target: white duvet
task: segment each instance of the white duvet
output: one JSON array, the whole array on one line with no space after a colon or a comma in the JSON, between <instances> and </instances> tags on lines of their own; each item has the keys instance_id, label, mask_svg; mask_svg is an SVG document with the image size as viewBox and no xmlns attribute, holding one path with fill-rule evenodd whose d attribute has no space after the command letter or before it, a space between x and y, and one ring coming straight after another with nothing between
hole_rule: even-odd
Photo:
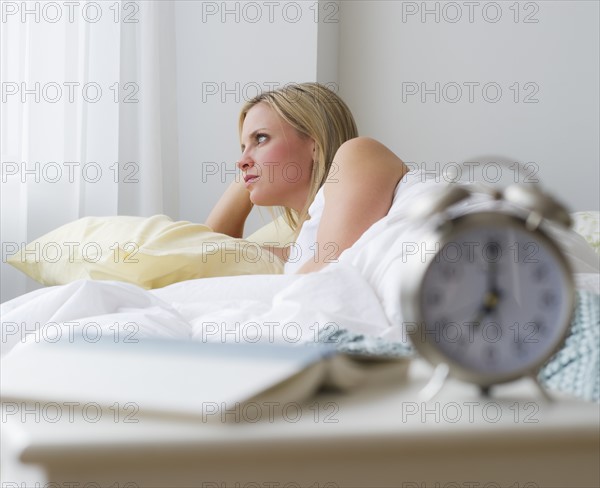
<instances>
[{"instance_id":1,"label":"white duvet","mask_svg":"<svg viewBox=\"0 0 600 488\"><path fill-rule=\"evenodd\" d=\"M415 178L404 183L395 200L388 216L375 224L335 262L319 272L305 275L259 275L200 279L188 281L149 291L130 284L107 281L78 281L67 285L40 289L17 298L2 305L2 357L20 343L58 340L81 335L90 342L107 336L119 342L150 336L208 342L282 342L294 344L316 341L321 331L334 332L341 329L396 341L406 341L401 325L402 315L399 297L403 274L406 270L402 243L417 239L430 223L409 219L407 208L424 193L440 191L440 183L422 182ZM574 233L561 232L560 241L575 271L577 286L598 292L598 257L582 238ZM459 211L476 211L489 207L490 202L482 195L460 205Z\"/></svg>"}]
</instances>

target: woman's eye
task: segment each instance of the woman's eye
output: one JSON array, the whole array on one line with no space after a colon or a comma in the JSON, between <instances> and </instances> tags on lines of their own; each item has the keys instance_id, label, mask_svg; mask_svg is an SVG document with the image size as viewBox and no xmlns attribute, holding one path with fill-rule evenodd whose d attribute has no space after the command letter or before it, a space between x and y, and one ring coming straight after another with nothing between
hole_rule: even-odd
<instances>
[{"instance_id":1,"label":"woman's eye","mask_svg":"<svg viewBox=\"0 0 600 488\"><path fill-rule=\"evenodd\" d=\"M264 142L267 138L268 137L264 134L257 134L256 136L256 140L259 144L260 143Z\"/></svg>"}]
</instances>

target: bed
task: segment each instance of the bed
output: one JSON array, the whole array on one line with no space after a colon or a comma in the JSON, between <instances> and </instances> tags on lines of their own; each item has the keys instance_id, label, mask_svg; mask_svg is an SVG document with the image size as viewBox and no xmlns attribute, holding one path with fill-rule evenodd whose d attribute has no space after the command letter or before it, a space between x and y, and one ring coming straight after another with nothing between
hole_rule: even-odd
<instances>
[{"instance_id":1,"label":"bed","mask_svg":"<svg viewBox=\"0 0 600 488\"><path fill-rule=\"evenodd\" d=\"M209 342L282 343L293 344L335 341L341 350L372 353L412 354L402 322L402 311L399 299L405 262L403 242L416 242L433 223L412 217L412 202L430 192L439 192L441 183L407 186L386 217L373 225L355 244L321 272L306 275L282 274L283 263L261 246L266 243L293 244L291 231L280 218L245 239L233 239L191 222L175 222L164 216L145 218L130 217L86 218L66 225L34 241L8 261L48 286L2 304L3 337L1 355L27 342L53 341L60 337L81 335L89 342L105 335L119 340L153 337ZM598 350L590 346L590 339L598 338L598 299L600 283L598 212L573 213L573 231L548 226L547 231L559 242L573 270L578 300L570 339L551 368L541 371L544 381L588 400L598 401ZM457 213L481 210L492 204L488 195L481 194L458 206ZM563 364L556 372L556 361Z\"/></svg>"},{"instance_id":2,"label":"bed","mask_svg":"<svg viewBox=\"0 0 600 488\"><path fill-rule=\"evenodd\" d=\"M597 485L599 373L599 261L598 212L573 213L575 232L556 231L560 243L573 268L578 295L570 335L560 351L540 372L540 381L562 399L557 408L543 406L537 427L509 419L498 424L478 421L442 422L400 421L394 412L415 404L416 394L431 371L417 358L410 387L399 390L366 390L349 397L318 396L321 406L333 401L343 412L340 426L324 425L306 420L297 424L258 424L239 432L158 419L137 427L105 423L7 423L3 454L3 481L87 482L136 486L158 486L174 479L172 486L219 487L241 482L261 486L277 479L284 486L371 486L375 479L383 486L396 486L399 472L409 475L403 486L428 486L439 481L461 483L477 482L524 486L563 486L566 479L546 467L564 461L570 486ZM353 246L322 271L306 275L281 275L282 263L259 246L268 242L289 243L290 233L281 222L270 224L248 239L233 240L211 234L208 228L159 216L151 218L83 219L33 242L29 258L17 255L23 270L48 286L2 304L2 357L19 347L76 335L91 343L105 336L117 342L148 337L206 342L283 343L296 345L332 341L339 350L362 354L415 355L401 325L400 294L402 271L398 242L412 238L419 229L402 207L372 226ZM504 412L539 404L539 395L521 384L495 401ZM475 398L467 385L453 381L435 405ZM63 243L58 257L35 264L36 249L51 251L55 242ZM315 467L315 471L298 472L303 461ZM95 255L76 253L90 243ZM481 209L481 200L462 210ZM279 459L277 470L266 459ZM510 473L505 470L506 463L515 467ZM429 469L428 455L436 469Z\"/></svg>"}]
</instances>

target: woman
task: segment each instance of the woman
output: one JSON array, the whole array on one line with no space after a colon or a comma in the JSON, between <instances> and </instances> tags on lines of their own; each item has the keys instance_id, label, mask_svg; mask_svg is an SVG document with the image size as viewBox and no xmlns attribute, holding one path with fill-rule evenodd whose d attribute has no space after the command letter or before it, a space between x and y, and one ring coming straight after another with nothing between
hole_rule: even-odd
<instances>
[{"instance_id":1,"label":"woman","mask_svg":"<svg viewBox=\"0 0 600 488\"><path fill-rule=\"evenodd\" d=\"M332 91L316 83L302 83L263 93L246 103L241 112L239 126L242 154L237 164L242 173L242 179L231 184L208 217L206 224L215 231L235 237L242 237L244 225L253 205L284 207L287 221L296 232L297 244L302 254L295 262L286 264L286 273L293 272L305 273L319 270L330 262L334 262L344 250L350 247L372 224L386 215L390 209L396 186L409 169L399 158L382 144L372 139L358 136L355 122L347 105ZM289 248L269 248L286 262Z\"/></svg>"},{"instance_id":2,"label":"woman","mask_svg":"<svg viewBox=\"0 0 600 488\"><path fill-rule=\"evenodd\" d=\"M407 170L403 162L381 144L369 138L357 137L356 125L348 108L336 94L316 83L306 83L263 94L244 105L240 117L240 134L242 153L238 165L243 177L228 188L209 216L207 223L215 231L235 237L242 237L244 225L253 205L283 206L288 222L298 235L294 250L301 250L301 256L286 263L286 273L316 271L333 262L373 224L387 214L394 200L395 190ZM359 333L373 331L376 324L387 324L382 309L371 286L376 280L369 277L379 269L367 261L362 267L340 266L324 277L277 276L275 280L239 276L211 279L187 289L185 281L150 291L126 283L82 280L64 286L44 289L3 304L3 319L8 324L22 324L16 332L35 331L43 337L56 320L64 337L70 337L67 324L97 324L103 334L110 336L116 331L122 339L131 331L126 328L134 324L136 338L148 336L202 340L231 340L227 333L243 330L243 324L261 324L261 336L272 342L269 328L274 324L301 324L301 340L315 340L318 329L339 322ZM321 292L348 284L352 278L352 299ZM17 332L0 349L0 355L9 351L22 339ZM269 248L286 262L288 256L284 248ZM317 290L310 278L320 278ZM405 184L399 194L407 195ZM32 335L27 340L39 340Z\"/></svg>"}]
</instances>

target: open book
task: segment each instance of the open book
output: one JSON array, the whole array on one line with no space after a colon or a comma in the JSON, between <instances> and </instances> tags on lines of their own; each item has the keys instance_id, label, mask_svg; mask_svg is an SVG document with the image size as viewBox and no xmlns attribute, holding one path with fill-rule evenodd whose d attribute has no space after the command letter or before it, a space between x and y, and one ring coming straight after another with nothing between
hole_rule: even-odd
<instances>
[{"instance_id":1,"label":"open book","mask_svg":"<svg viewBox=\"0 0 600 488\"><path fill-rule=\"evenodd\" d=\"M251 402L257 408L273 412L291 402L304 402L323 387L350 390L368 382L393 382L400 385L406 378L409 362L408 358L396 358L350 355L337 352L333 345L323 344L298 345L201 343L175 340L142 339L134 343L116 343L108 339L93 343L81 340L23 344L2 359L0 394L2 402L53 402L83 406L90 404L108 409L123 408L141 413L161 414L200 418L204 421L219 417L219 412L231 411Z\"/></svg>"}]
</instances>

